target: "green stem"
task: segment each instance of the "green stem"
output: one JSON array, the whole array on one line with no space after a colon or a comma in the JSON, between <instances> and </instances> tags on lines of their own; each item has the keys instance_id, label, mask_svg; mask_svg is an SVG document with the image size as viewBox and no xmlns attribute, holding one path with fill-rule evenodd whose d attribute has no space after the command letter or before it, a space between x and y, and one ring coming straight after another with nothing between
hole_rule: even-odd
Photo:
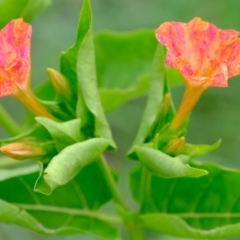
<instances>
[{"instance_id":1,"label":"green stem","mask_svg":"<svg viewBox=\"0 0 240 240\"><path fill-rule=\"evenodd\" d=\"M102 156L100 160L101 165L104 175L105 179L106 179L110 189L113 195L114 201L119 205L125 210L127 210L127 208L121 197L120 192L119 192L114 179L106 161L103 156Z\"/></svg>"},{"instance_id":2,"label":"green stem","mask_svg":"<svg viewBox=\"0 0 240 240\"><path fill-rule=\"evenodd\" d=\"M78 216L85 216L99 219L105 221L110 222L116 224L121 224L122 222L120 218L102 213L96 211L70 208L67 208L55 206L45 205L39 204L35 205L31 204L21 204L15 203L15 205L25 210L30 210L42 212L42 211L53 212L58 213L69 214L73 216L75 215Z\"/></svg>"},{"instance_id":3,"label":"green stem","mask_svg":"<svg viewBox=\"0 0 240 240\"><path fill-rule=\"evenodd\" d=\"M140 212L144 212L145 208L144 210L144 202L145 198L148 194L149 190L148 187L149 189L149 183L151 179L151 175L147 169L143 166L142 165L142 170L140 186L139 198L140 200Z\"/></svg>"},{"instance_id":4,"label":"green stem","mask_svg":"<svg viewBox=\"0 0 240 240\"><path fill-rule=\"evenodd\" d=\"M102 156L100 160L100 165L102 169L102 171L107 182L112 193L114 201L120 206L121 206L124 211L129 212L128 208L127 207L122 198L112 174L110 169L106 161L103 156ZM124 219L124 217L122 215L123 221L123 222L127 228L129 233L130 239L133 240L143 240L145 239L143 233L141 225L140 227L139 225L134 218L130 219Z\"/></svg>"},{"instance_id":5,"label":"green stem","mask_svg":"<svg viewBox=\"0 0 240 240\"><path fill-rule=\"evenodd\" d=\"M0 122L7 131L12 135L13 135L13 136L18 134L19 132L19 128L15 122L11 117L5 110L1 105L0 108Z\"/></svg>"}]
</instances>

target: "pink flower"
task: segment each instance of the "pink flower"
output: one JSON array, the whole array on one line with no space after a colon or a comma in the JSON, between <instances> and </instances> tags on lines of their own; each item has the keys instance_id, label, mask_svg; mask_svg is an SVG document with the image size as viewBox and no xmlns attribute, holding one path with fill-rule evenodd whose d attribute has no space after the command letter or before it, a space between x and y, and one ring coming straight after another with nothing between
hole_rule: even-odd
<instances>
[{"instance_id":1,"label":"pink flower","mask_svg":"<svg viewBox=\"0 0 240 240\"><path fill-rule=\"evenodd\" d=\"M27 107L38 116L43 116L55 119L51 114L47 112L39 102L33 93L30 87L30 75L31 71L30 54L30 43L32 31L32 26L20 19L16 19L8 23L0 32L0 97L7 96L14 96L19 100Z\"/></svg>"},{"instance_id":2,"label":"pink flower","mask_svg":"<svg viewBox=\"0 0 240 240\"><path fill-rule=\"evenodd\" d=\"M30 70L31 66L30 61L30 42L32 30L31 25L25 22L21 19L16 19L8 23L0 32L0 97L11 95L15 95L20 89L24 89L28 87L30 75Z\"/></svg>"},{"instance_id":3,"label":"pink flower","mask_svg":"<svg viewBox=\"0 0 240 240\"><path fill-rule=\"evenodd\" d=\"M167 50L166 64L179 70L184 77L187 85L198 86L202 86L205 88L212 86L223 87L227 87L227 79L240 73L240 39L238 38L239 32L230 29L228 30L222 30L216 27L214 24L203 21L199 18L195 18L188 23L172 22L163 23L156 31L156 36L159 42L166 46Z\"/></svg>"}]
</instances>

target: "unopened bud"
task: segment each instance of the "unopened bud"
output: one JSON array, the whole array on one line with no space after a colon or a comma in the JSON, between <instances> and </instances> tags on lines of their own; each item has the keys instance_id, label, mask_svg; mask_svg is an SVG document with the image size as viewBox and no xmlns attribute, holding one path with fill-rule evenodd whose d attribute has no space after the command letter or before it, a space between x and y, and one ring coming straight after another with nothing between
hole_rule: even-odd
<instances>
[{"instance_id":1,"label":"unopened bud","mask_svg":"<svg viewBox=\"0 0 240 240\"><path fill-rule=\"evenodd\" d=\"M26 143L20 142L14 142L16 143L11 143L0 148L3 154L17 160L23 160L36 157L42 156L46 154L46 153L42 147Z\"/></svg>"},{"instance_id":2,"label":"unopened bud","mask_svg":"<svg viewBox=\"0 0 240 240\"><path fill-rule=\"evenodd\" d=\"M51 68L47 68L47 72L54 87L58 94L62 96L67 99L71 99L73 96L73 92L71 90L70 85L68 81L65 76L62 75L62 74L55 70Z\"/></svg>"},{"instance_id":3,"label":"unopened bud","mask_svg":"<svg viewBox=\"0 0 240 240\"><path fill-rule=\"evenodd\" d=\"M174 140L170 141L165 149L165 153L170 154L175 156L178 155L185 146L186 142L184 137L179 137L181 138L172 139Z\"/></svg>"}]
</instances>

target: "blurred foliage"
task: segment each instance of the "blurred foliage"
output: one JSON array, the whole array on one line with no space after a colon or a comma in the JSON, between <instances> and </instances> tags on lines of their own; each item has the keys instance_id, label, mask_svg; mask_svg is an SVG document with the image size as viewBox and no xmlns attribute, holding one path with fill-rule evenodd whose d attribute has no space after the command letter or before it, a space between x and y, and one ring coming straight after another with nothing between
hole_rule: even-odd
<instances>
[{"instance_id":1,"label":"blurred foliage","mask_svg":"<svg viewBox=\"0 0 240 240\"><path fill-rule=\"evenodd\" d=\"M232 28L240 31L240 19L239 15L240 1L236 0L229 1L225 0L212 1L206 0L198 1L200 0L180 0L176 1L156 0L151 0L147 1L143 0L104 0L96 1L92 0L93 14L93 28L94 32L98 32L103 29L108 29L116 31L128 31L141 28L149 28L154 29L160 25L163 21L188 21L194 17L198 16L217 25L222 28ZM206 160L213 161L229 166L240 167L239 155L240 135L240 128L238 128L240 117L238 105L240 105L240 87L239 76L229 81L229 88L225 89L209 89L203 96L192 114L192 120L188 129L188 133L187 137L190 142L199 143L212 143L221 137L223 140L222 144L217 151L208 155ZM80 8L82 0L55 0L50 7L33 21L33 31L32 54L33 74L32 79L34 87L47 78L45 70L48 67L58 68L58 58L61 51L65 49L74 42ZM108 116L116 141L119 146L119 152L107 155L109 159L115 158L117 160L112 164L123 172L120 183L122 189L126 189L127 179L127 173L132 165L123 163L125 153L128 149L137 131L142 113L145 106L146 97L130 102L116 111L109 114ZM25 239L47 240L64 239L72 240L79 239L91 240L93 238L84 236L80 238L77 236L62 237L54 236L50 237L40 236L28 232L17 227L2 225L0 227L0 239L5 240L12 240L20 236ZM11 98L0 99L1 101L16 119L22 118L24 109L22 105ZM179 87L172 90L175 102L178 106L181 99L183 88ZM126 198L129 196L129 192L125 192ZM135 205L130 200L128 204ZM5 135L4 130L1 135ZM167 236L166 239L172 239ZM124 142L120 140L124 138Z\"/></svg>"}]
</instances>

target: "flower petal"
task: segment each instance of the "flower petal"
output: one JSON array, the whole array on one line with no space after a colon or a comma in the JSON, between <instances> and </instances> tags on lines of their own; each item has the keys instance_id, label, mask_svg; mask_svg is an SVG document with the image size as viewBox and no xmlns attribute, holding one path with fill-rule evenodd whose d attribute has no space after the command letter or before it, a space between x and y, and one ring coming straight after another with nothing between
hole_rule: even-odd
<instances>
[{"instance_id":1,"label":"flower petal","mask_svg":"<svg viewBox=\"0 0 240 240\"><path fill-rule=\"evenodd\" d=\"M211 76L211 81L208 82L209 87L210 86L221 87L226 87L228 86L227 79L228 81L228 76L229 74L227 65L220 62L216 60L212 60L210 63L210 68L209 66L210 73L209 71L208 75Z\"/></svg>"},{"instance_id":2,"label":"flower petal","mask_svg":"<svg viewBox=\"0 0 240 240\"><path fill-rule=\"evenodd\" d=\"M28 84L30 72L30 41L32 30L30 24L26 23L21 19L16 19L18 20L13 20L4 27L0 32L0 85L1 89L0 92L0 96L13 95L17 90L17 88L24 88L24 86Z\"/></svg>"},{"instance_id":3,"label":"flower petal","mask_svg":"<svg viewBox=\"0 0 240 240\"><path fill-rule=\"evenodd\" d=\"M231 29L227 29L229 30L221 30L220 33L219 38L220 36L220 47L222 44L226 44L233 40L238 38L239 32L235 30Z\"/></svg>"},{"instance_id":4,"label":"flower petal","mask_svg":"<svg viewBox=\"0 0 240 240\"><path fill-rule=\"evenodd\" d=\"M184 75L186 80L195 85L196 85L199 80L199 85L206 84L209 86L213 86L226 87L228 77L234 76L240 73L240 39L238 39L239 32L231 29L225 30L218 29L214 24L200 20L202 18L195 18L188 23L168 22L161 25L156 31L156 36L159 41L167 47L166 64L179 70Z\"/></svg>"},{"instance_id":5,"label":"flower petal","mask_svg":"<svg viewBox=\"0 0 240 240\"><path fill-rule=\"evenodd\" d=\"M156 31L156 36L159 41L160 42L166 46L172 53L175 57L182 55L187 45L186 32L186 25L185 23L173 22L167 22L160 25L160 26Z\"/></svg>"},{"instance_id":6,"label":"flower petal","mask_svg":"<svg viewBox=\"0 0 240 240\"><path fill-rule=\"evenodd\" d=\"M181 56L173 58L167 58L166 63L168 65L179 70L182 74L186 76L190 76L193 75L193 71L192 70L189 62L185 57Z\"/></svg>"},{"instance_id":7,"label":"flower petal","mask_svg":"<svg viewBox=\"0 0 240 240\"><path fill-rule=\"evenodd\" d=\"M220 61L226 64L228 69L228 76L231 77L235 76L239 74L240 74L240 39L236 39L228 44L224 45L220 48L219 47L218 54Z\"/></svg>"}]
</instances>

